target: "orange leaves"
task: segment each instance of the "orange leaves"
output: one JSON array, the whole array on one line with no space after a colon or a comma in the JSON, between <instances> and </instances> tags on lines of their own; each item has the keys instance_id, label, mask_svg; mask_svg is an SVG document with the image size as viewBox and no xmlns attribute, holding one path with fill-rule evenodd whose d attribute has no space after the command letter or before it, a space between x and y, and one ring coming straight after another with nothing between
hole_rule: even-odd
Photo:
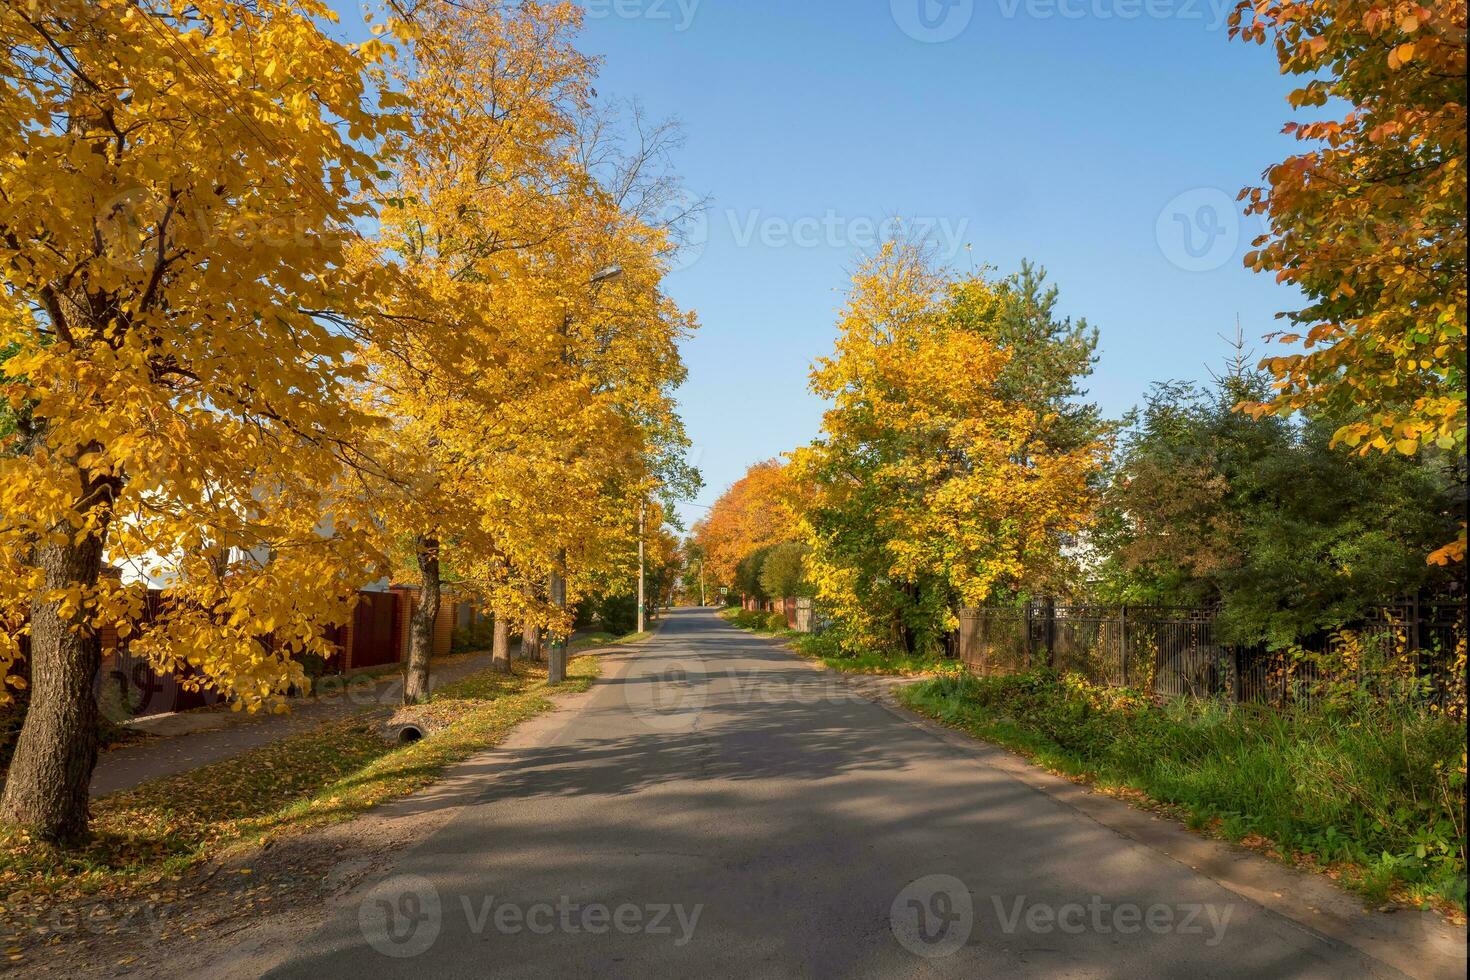
<instances>
[{"instance_id":1,"label":"orange leaves","mask_svg":"<svg viewBox=\"0 0 1470 980\"><path fill-rule=\"evenodd\" d=\"M1446 566L1453 564L1462 564L1466 561L1467 538L1465 526L1463 525L1458 539L1433 552L1428 558L1429 565Z\"/></svg>"},{"instance_id":2,"label":"orange leaves","mask_svg":"<svg viewBox=\"0 0 1470 980\"><path fill-rule=\"evenodd\" d=\"M1325 73L1291 96L1292 106L1325 105L1328 95L1351 106L1342 117L1289 127L1311 150L1267 169L1267 187L1249 189L1249 211L1265 215L1272 231L1246 259L1247 266L1302 289L1307 305L1285 315L1299 328L1282 340L1305 334L1307 354L1269 359L1262 364L1277 376L1278 392L1269 409L1278 413L1327 407L1357 409L1365 418L1342 433L1358 450L1418 454L1430 447L1463 456L1466 450L1466 178L1465 2L1459 0L1412 3L1365 0L1275 0L1237 8L1237 35L1259 41L1245 26L1276 35L1284 72Z\"/></svg>"},{"instance_id":3,"label":"orange leaves","mask_svg":"<svg viewBox=\"0 0 1470 980\"><path fill-rule=\"evenodd\" d=\"M796 502L799 491L792 481L793 475L788 465L775 459L751 465L745 476L732 485L716 500L707 517L695 527L695 540L704 551L707 570L717 582L733 583L737 566L748 556L761 548L794 539L798 536Z\"/></svg>"}]
</instances>

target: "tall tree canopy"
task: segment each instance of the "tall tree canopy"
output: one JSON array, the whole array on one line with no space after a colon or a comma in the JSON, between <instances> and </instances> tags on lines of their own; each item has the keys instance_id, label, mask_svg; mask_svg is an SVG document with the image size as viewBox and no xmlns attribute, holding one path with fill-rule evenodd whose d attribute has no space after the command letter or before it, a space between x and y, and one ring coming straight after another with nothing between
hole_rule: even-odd
<instances>
[{"instance_id":1,"label":"tall tree canopy","mask_svg":"<svg viewBox=\"0 0 1470 980\"><path fill-rule=\"evenodd\" d=\"M1237 363L1210 388L1184 383L1157 384L1142 412L1123 438L1093 541L1098 562L1096 591L1107 602L1173 606L1220 605L1223 637L1236 641L1285 647L1360 618L1373 607L1444 581L1423 557L1464 518L1463 478L1450 453L1411 458L1380 454L1362 457L1335 450L1329 443L1342 418L1311 412L1300 418L1252 418L1233 410L1240 401L1260 398L1269 391L1269 379Z\"/></svg>"},{"instance_id":2,"label":"tall tree canopy","mask_svg":"<svg viewBox=\"0 0 1470 980\"><path fill-rule=\"evenodd\" d=\"M835 355L818 360L812 375L812 390L833 401L818 439L794 454L794 477L812 495L804 514L811 579L853 641L931 650L954 625L955 608L1033 589L1060 587L1069 577L1063 542L1087 526L1104 445L1095 410L1076 405L1076 377L1090 370L1093 339L1085 325L1054 321L1053 299L1034 270L998 284L978 273L959 277L934 270L914 247L891 245L859 270L841 318Z\"/></svg>"},{"instance_id":3,"label":"tall tree canopy","mask_svg":"<svg viewBox=\"0 0 1470 980\"><path fill-rule=\"evenodd\" d=\"M347 279L345 250L379 168L355 141L379 137L388 122L375 112L366 74L385 44L342 45L319 28L334 15L318 0L155 2L151 0L40 0L5 4L0 16L0 249L0 345L6 398L22 419L0 459L0 607L28 612L33 695L8 776L0 816L54 839L85 832L87 783L95 757L93 681L103 625L134 629L143 589L103 573L109 563L143 573L165 566L175 599L132 645L161 668L190 665L245 702L265 698L302 679L296 652L329 652L320 626L342 615L344 596L372 567L374 550L337 506L335 475L343 473L342 445L359 424L341 385L355 374L349 341L315 313L351 308L372 283ZM16 637L0 634L0 660L16 655Z\"/></svg>"},{"instance_id":4,"label":"tall tree canopy","mask_svg":"<svg viewBox=\"0 0 1470 980\"><path fill-rule=\"evenodd\" d=\"M1273 44L1283 72L1308 78L1290 97L1291 105L1325 111L1323 118L1285 126L1305 146L1302 152L1266 170L1265 185L1243 190L1248 212L1265 215L1271 228L1245 262L1304 291L1308 304L1284 315L1294 326L1280 339L1306 348L1266 359L1276 388L1249 406L1258 414L1317 408L1342 418L1333 440L1362 451L1412 455L1427 447L1466 454L1466 5L1463 0L1243 0L1232 15L1232 33L1248 41ZM1437 562L1464 561L1464 528L1456 541L1434 553Z\"/></svg>"},{"instance_id":5,"label":"tall tree canopy","mask_svg":"<svg viewBox=\"0 0 1470 980\"><path fill-rule=\"evenodd\" d=\"M670 393L684 376L676 344L694 324L660 292L668 241L663 230L646 224L621 198L642 164L605 166L618 156L591 101L595 63L573 47L582 14L573 4L470 2L419 7L407 56L388 73L414 110L411 129L391 136L383 154L395 167L379 238L359 251L363 262L395 270L393 301L370 318L368 401L384 418L382 455L395 459L392 473L369 482L379 491L378 521L389 538L409 542L422 600L412 626L406 699L426 695L428 658L441 579L452 565L462 584L479 590L500 615L568 632L568 605L525 601L553 574L569 581L572 602L635 547L637 499L663 484L657 460L682 460L683 436Z\"/></svg>"}]
</instances>

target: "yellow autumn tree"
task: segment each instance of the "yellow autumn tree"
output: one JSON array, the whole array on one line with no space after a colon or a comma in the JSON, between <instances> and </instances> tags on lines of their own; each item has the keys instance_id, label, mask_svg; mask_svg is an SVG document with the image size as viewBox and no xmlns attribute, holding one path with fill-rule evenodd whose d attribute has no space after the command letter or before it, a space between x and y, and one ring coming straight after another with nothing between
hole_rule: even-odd
<instances>
[{"instance_id":1,"label":"yellow autumn tree","mask_svg":"<svg viewBox=\"0 0 1470 980\"><path fill-rule=\"evenodd\" d=\"M542 361L553 352L564 292L587 288L581 262L567 260L568 234L591 180L578 160L577 122L587 111L591 63L569 44L579 16L570 4L508 5L486 2L424 4L412 10L412 34L405 58L386 71L389 87L401 93L413 109L411 129L391 136L381 155L394 162L377 239L354 256L360 268L388 268L393 289L367 320L370 383L363 392L370 411L382 419L370 458L394 461L385 471L364 467L379 527L409 554L409 570L421 588L410 624L404 699L410 703L426 698L433 631L443 576L452 565L478 570L504 565L494 514L480 505L519 488L506 482L506 456L527 439L545 439L516 405L540 386ZM503 644L495 661L506 667Z\"/></svg>"},{"instance_id":2,"label":"yellow autumn tree","mask_svg":"<svg viewBox=\"0 0 1470 980\"><path fill-rule=\"evenodd\" d=\"M1057 412L1042 413L1018 393L1008 366L1038 351L1005 342L1009 292L976 276L956 278L931 269L919 249L891 244L858 271L841 317L835 354L817 362L812 375L812 390L833 401L818 439L793 454L792 477L810 493L802 518L811 551L805 569L850 643L931 652L954 625L957 607L1061 585L1067 576L1064 539L1085 529L1094 502L1090 481L1101 465L1103 444L1097 438L1052 440Z\"/></svg>"},{"instance_id":3,"label":"yellow autumn tree","mask_svg":"<svg viewBox=\"0 0 1470 980\"><path fill-rule=\"evenodd\" d=\"M573 46L582 13L574 4L469 2L425 4L414 13L410 56L388 74L414 107L412 130L391 143L396 182L383 213L381 237L363 258L396 270L394 299L373 317L368 397L387 423L380 430L398 471L378 480L380 523L389 536L409 543L422 594L410 632L408 701L425 696L433 620L444 562L496 612L496 662L506 663L507 621L516 618L531 635L545 627L561 639L569 632L568 603L586 591L602 563L629 550L629 498L657 481L645 449L670 432L682 437L669 392L683 377L676 341L693 323L659 291L667 248L663 232L643 223L619 194L638 187L640 162L620 167L590 98L594 64ZM553 681L565 665L553 657Z\"/></svg>"},{"instance_id":4,"label":"yellow autumn tree","mask_svg":"<svg viewBox=\"0 0 1470 980\"><path fill-rule=\"evenodd\" d=\"M354 48L331 40L318 26L334 14L317 0L37 0L0 9L0 260L5 282L0 332L6 402L14 420L0 456L0 620L29 624L0 637L0 658L8 664L27 646L32 692L0 804L0 818L51 840L75 840L87 830L87 788L96 755L94 679L101 628L112 626L161 670L187 667L248 706L303 681L299 653L331 653L322 628L345 615L345 596L374 568L374 551L341 503L344 440L359 426L342 388L353 343L316 313L347 309L370 282L346 280L344 248L366 208L352 202L378 169L354 141L380 138L386 123L372 108L364 72L385 48L379 40ZM168 586L168 602L151 623L139 615L148 580Z\"/></svg>"}]
</instances>

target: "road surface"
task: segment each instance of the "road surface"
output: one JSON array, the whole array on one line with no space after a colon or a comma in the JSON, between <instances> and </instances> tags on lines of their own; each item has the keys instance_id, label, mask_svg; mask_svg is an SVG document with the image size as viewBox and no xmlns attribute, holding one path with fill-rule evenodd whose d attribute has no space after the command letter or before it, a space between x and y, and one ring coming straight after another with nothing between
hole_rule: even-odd
<instances>
[{"instance_id":1,"label":"road surface","mask_svg":"<svg viewBox=\"0 0 1470 980\"><path fill-rule=\"evenodd\" d=\"M365 886L271 975L315 980L378 977L1027 977L1396 976L1387 966L1251 901L952 744L763 639L736 631L705 610L679 610L637 652L609 661L603 679L559 731L504 758L475 785L476 798L430 837L404 852L390 874Z\"/></svg>"}]
</instances>

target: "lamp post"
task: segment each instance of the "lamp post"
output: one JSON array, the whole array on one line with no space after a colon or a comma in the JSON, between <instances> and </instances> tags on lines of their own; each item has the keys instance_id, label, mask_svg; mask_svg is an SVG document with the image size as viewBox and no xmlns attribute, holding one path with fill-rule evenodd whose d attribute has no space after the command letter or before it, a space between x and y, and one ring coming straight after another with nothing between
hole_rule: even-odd
<instances>
[{"instance_id":1,"label":"lamp post","mask_svg":"<svg viewBox=\"0 0 1470 980\"><path fill-rule=\"evenodd\" d=\"M640 498L638 522L638 562L639 566L638 575L637 600L637 632L642 633L645 629L645 546L644 542L645 502Z\"/></svg>"},{"instance_id":2,"label":"lamp post","mask_svg":"<svg viewBox=\"0 0 1470 980\"><path fill-rule=\"evenodd\" d=\"M553 570L548 581L549 600L564 614L567 604L566 559L566 547L558 549ZM553 637L548 658L548 684L558 684L566 681L567 667L567 638L563 636ZM598 271L588 281L588 286L597 286L622 275L623 270L620 265L611 264ZM569 313L563 325L563 336L570 325L571 317Z\"/></svg>"}]
</instances>

